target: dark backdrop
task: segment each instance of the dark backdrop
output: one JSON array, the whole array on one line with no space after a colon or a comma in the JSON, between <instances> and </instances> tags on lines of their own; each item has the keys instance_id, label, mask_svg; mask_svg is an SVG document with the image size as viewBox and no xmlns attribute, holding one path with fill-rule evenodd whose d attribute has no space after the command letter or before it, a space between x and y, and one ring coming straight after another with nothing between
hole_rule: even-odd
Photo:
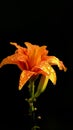
<instances>
[{"instance_id":1,"label":"dark backdrop","mask_svg":"<svg viewBox=\"0 0 73 130\"><path fill-rule=\"evenodd\" d=\"M14 53L15 48L8 43L11 42L16 42L22 46L24 46L23 42L27 41L30 42L34 44L42 45L46 45L49 50L49 55L54 55L61 59L67 67L68 69L66 73L62 72L64 71L59 71L57 67L54 67L56 71L58 77L57 78L57 83L55 87L54 88L53 84L49 81L47 88L43 94L39 97L36 103L37 108L38 108L37 112L37 116L41 115L42 119L37 122L41 125L41 130L53 130L69 128L73 128L73 106L72 108L73 102L73 75L72 77L73 72L72 61L73 57L72 56L73 48L72 43L73 45L73 37L72 39L73 32L72 7L72 3L51 3L51 6L43 3L43 6L38 4L34 3L35 5L30 6L30 3L28 4L12 2L13 3L2 3L2 8L0 12L0 61L7 56L12 54L13 53ZM16 67L18 66L11 65L7 65L0 69L0 125L1 129L5 128L9 129L24 130L22 129L28 130L30 125L30 121L28 117L27 118L28 109L28 105L25 101L25 97L26 98L28 94L27 85L20 91L18 91L18 83L20 72L20 70Z\"/></svg>"}]
</instances>

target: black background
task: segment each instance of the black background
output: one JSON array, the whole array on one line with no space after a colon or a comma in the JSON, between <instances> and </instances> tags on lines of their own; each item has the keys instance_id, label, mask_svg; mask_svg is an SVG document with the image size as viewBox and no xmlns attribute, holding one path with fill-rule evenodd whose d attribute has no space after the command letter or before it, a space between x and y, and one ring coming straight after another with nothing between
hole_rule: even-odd
<instances>
[{"instance_id":1,"label":"black background","mask_svg":"<svg viewBox=\"0 0 73 130\"><path fill-rule=\"evenodd\" d=\"M47 130L55 130L69 128L69 129L73 128L73 106L72 108L73 102L73 69L72 65L73 53L73 22L72 18L73 16L72 11L73 11L72 7L72 3L59 2L47 3L32 3L34 4L28 3L19 3L15 2L6 3L2 3L1 5L0 12L0 61L7 56L13 54L16 48L12 46L8 43L11 42L16 42L22 46L24 46L23 42L27 41L32 43L33 44L43 45L47 45L47 49L49 49L49 55L54 55L60 59L63 60L64 63L68 69L66 73L62 72L64 71L59 71L57 67L54 67L56 71L57 75L57 83L55 87L54 88L53 84L49 81L47 88L43 94L39 97L36 103L37 109L38 107L37 116L40 115L42 116L41 122L39 119L38 123L40 124L42 130L46 129ZM7 65L0 69L0 125L1 129L7 128L8 129L14 129L19 130L17 129L24 130L22 129L28 130L30 125L30 121L28 117L27 118L28 108L28 104L24 101L28 94L27 85L26 83L25 87L20 91L18 91L18 82L20 74L21 71L14 65Z\"/></svg>"}]
</instances>

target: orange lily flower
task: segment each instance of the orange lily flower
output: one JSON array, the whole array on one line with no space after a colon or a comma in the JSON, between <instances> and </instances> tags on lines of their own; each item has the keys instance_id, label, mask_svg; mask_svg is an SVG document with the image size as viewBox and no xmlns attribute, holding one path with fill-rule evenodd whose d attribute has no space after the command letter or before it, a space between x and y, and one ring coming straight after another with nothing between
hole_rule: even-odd
<instances>
[{"instance_id":1,"label":"orange lily flower","mask_svg":"<svg viewBox=\"0 0 73 130\"><path fill-rule=\"evenodd\" d=\"M25 84L31 77L35 77L37 75L42 74L45 78L49 79L54 83L52 84L56 84L56 75L55 71L52 67L52 65L56 65L58 66L60 70L62 70L66 71L67 69L64 65L62 61L61 61L57 58L54 56L48 56L48 49L47 51L46 46L41 46L41 47L37 45L32 45L31 43L27 42L25 42L25 44L27 48L22 47L18 45L16 44L18 43L11 43L13 42L9 43L13 45L17 48L14 54L7 57L3 59L1 63L0 64L0 69L3 65L10 64L16 64L21 70L22 71L20 76L19 85L19 90L21 90ZM45 87L46 85L48 80L45 82L44 83ZM42 80L42 83L44 82L43 81L45 81L42 77L41 81ZM40 82L39 85L40 87L40 84L43 85L44 84L41 84Z\"/></svg>"}]
</instances>

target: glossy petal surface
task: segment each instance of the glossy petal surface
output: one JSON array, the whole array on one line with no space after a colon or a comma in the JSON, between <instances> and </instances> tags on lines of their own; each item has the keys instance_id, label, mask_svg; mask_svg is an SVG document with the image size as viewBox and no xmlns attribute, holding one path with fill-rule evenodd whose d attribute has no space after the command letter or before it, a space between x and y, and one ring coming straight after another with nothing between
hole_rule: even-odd
<instances>
[{"instance_id":1,"label":"glossy petal surface","mask_svg":"<svg viewBox=\"0 0 73 130\"><path fill-rule=\"evenodd\" d=\"M34 73L34 72L23 70L20 76L19 85L19 90L23 89L22 88L25 84L31 77Z\"/></svg>"},{"instance_id":2,"label":"glossy petal surface","mask_svg":"<svg viewBox=\"0 0 73 130\"><path fill-rule=\"evenodd\" d=\"M20 76L19 83L19 89L20 91L25 84L33 75L35 76L41 74L44 76L48 76L48 78L53 82L51 83L56 84L56 78L57 80L55 71L52 67L52 65L56 65L58 66L60 70L62 70L66 71L67 69L64 65L62 61L61 61L57 58L54 56L48 56L48 52L49 52L46 48L48 47L46 46L42 46L34 45L28 42L26 42L24 43L26 47L22 47L16 43L12 43L12 41L10 44L16 47L16 50L14 54L6 57L7 58L4 58L0 64L0 68L5 65L8 64L14 64L18 66L21 70L22 72Z\"/></svg>"}]
</instances>

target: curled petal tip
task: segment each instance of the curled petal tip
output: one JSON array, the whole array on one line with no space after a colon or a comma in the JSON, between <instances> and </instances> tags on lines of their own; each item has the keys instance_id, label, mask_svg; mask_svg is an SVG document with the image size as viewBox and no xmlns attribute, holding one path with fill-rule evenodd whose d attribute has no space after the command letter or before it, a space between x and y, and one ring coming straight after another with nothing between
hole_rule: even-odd
<instances>
[{"instance_id":1,"label":"curled petal tip","mask_svg":"<svg viewBox=\"0 0 73 130\"><path fill-rule=\"evenodd\" d=\"M16 45L18 44L14 42L10 42L11 45Z\"/></svg>"},{"instance_id":2,"label":"curled petal tip","mask_svg":"<svg viewBox=\"0 0 73 130\"><path fill-rule=\"evenodd\" d=\"M65 73L67 70L66 66L64 69Z\"/></svg>"},{"instance_id":3,"label":"curled petal tip","mask_svg":"<svg viewBox=\"0 0 73 130\"><path fill-rule=\"evenodd\" d=\"M22 88L20 85L18 88L19 92Z\"/></svg>"},{"instance_id":4,"label":"curled petal tip","mask_svg":"<svg viewBox=\"0 0 73 130\"><path fill-rule=\"evenodd\" d=\"M13 44L13 42L10 42L10 44Z\"/></svg>"},{"instance_id":5,"label":"curled petal tip","mask_svg":"<svg viewBox=\"0 0 73 130\"><path fill-rule=\"evenodd\" d=\"M10 44L16 46L18 49L18 47L17 43L13 42L10 42Z\"/></svg>"},{"instance_id":6,"label":"curled petal tip","mask_svg":"<svg viewBox=\"0 0 73 130\"><path fill-rule=\"evenodd\" d=\"M62 71L63 69L65 73L67 70L67 66L66 68L62 61L60 61L60 68Z\"/></svg>"}]
</instances>

